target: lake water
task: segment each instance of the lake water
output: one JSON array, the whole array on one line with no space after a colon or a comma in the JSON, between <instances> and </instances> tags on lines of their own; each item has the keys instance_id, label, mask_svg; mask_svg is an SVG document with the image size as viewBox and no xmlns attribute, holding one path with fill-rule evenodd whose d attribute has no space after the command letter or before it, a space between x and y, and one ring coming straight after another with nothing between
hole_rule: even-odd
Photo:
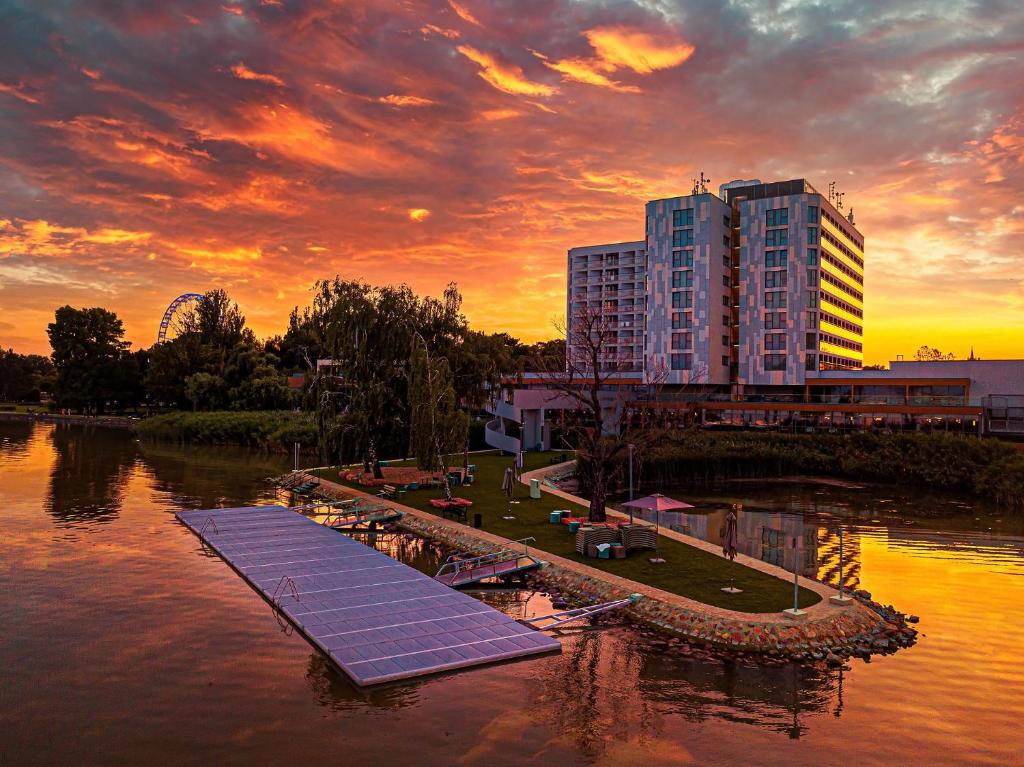
<instances>
[{"instance_id":1,"label":"lake water","mask_svg":"<svg viewBox=\"0 0 1024 767\"><path fill-rule=\"evenodd\" d=\"M673 521L714 540L721 508L742 501L741 548L787 565L779 539L796 531L802 543L800 566L826 579L835 575L837 529L843 528L849 583L922 618L916 647L841 671L791 666L768 669L644 652L630 628L579 630L563 638L563 654L453 674L366 692L353 687L299 636L279 626L267 604L172 517L177 509L281 502L265 479L288 468L288 460L230 449L192 450L138 444L127 432L0 420L0 764L228 764L465 765L900 764L1021 764L1024 751L1024 674L1019 661L1020 606L1024 598L1024 543L1018 521L956 499L789 485L741 485L686 498L712 514ZM383 535L377 544L416 567L433 568L437 554L421 542ZM550 604L539 594L497 593L486 598L519 617L545 612ZM925 515L948 502L961 503L957 519L928 520Z\"/></svg>"}]
</instances>

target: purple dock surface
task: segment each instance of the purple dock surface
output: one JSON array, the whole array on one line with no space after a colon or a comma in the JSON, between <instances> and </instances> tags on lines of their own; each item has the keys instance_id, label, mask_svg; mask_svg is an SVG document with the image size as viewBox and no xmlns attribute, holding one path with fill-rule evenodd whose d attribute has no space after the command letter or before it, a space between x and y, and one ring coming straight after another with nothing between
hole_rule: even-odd
<instances>
[{"instance_id":1,"label":"purple dock surface","mask_svg":"<svg viewBox=\"0 0 1024 767\"><path fill-rule=\"evenodd\" d=\"M202 539L262 595L278 607L312 644L334 661L357 685L364 686L560 650L559 641L525 626L497 610L375 550L282 506L252 507L179 512L175 516Z\"/></svg>"}]
</instances>

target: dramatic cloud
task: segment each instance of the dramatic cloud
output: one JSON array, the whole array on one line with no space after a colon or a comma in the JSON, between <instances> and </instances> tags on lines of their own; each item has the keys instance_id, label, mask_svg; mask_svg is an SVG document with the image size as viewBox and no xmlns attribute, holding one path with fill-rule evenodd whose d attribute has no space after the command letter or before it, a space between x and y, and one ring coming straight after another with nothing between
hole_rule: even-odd
<instances>
[{"instance_id":1,"label":"dramatic cloud","mask_svg":"<svg viewBox=\"0 0 1024 767\"><path fill-rule=\"evenodd\" d=\"M507 93L516 95L549 96L557 92L556 88L544 84L531 81L524 76L522 69L516 66L499 62L493 55L485 53L467 45L460 45L457 49L460 53L480 67L479 76L496 88Z\"/></svg>"},{"instance_id":2,"label":"dramatic cloud","mask_svg":"<svg viewBox=\"0 0 1024 767\"><path fill-rule=\"evenodd\" d=\"M543 0L423 0L419 2L252 0L51 3L9 0L0 5L0 345L46 352L45 326L58 305L106 306L121 315L136 345L152 344L162 309L178 293L225 286L261 335L282 332L290 307L308 302L313 281L336 274L379 283L407 280L419 292L437 293L455 279L474 325L534 339L554 335L552 320L564 313L566 248L643 238L643 201L687 192L702 170L717 184L735 178L806 178L822 190L835 179L867 239L866 356L873 363L910 353L923 342L965 355L972 344L981 357L1024 356L1024 41L1024 7L995 0L870 0L682 2Z\"/></svg>"},{"instance_id":3,"label":"dramatic cloud","mask_svg":"<svg viewBox=\"0 0 1024 767\"><path fill-rule=\"evenodd\" d=\"M248 68L242 61L231 67L231 71L234 76L240 79L258 81L267 83L281 87L285 87L285 82L280 78L274 75L265 73L258 73Z\"/></svg>"}]
</instances>

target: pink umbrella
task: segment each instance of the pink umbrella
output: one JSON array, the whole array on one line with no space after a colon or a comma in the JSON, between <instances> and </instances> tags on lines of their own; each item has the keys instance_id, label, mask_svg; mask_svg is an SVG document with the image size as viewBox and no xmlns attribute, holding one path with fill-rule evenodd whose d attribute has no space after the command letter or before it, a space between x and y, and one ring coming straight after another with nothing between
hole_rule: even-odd
<instances>
[{"instance_id":1,"label":"pink umbrella","mask_svg":"<svg viewBox=\"0 0 1024 767\"><path fill-rule=\"evenodd\" d=\"M624 506L630 509L630 521L632 524L633 518L632 509L653 510L656 512L656 524L660 528L660 511L677 510L695 508L693 505L673 499L659 493L656 493L646 497L625 503Z\"/></svg>"}]
</instances>

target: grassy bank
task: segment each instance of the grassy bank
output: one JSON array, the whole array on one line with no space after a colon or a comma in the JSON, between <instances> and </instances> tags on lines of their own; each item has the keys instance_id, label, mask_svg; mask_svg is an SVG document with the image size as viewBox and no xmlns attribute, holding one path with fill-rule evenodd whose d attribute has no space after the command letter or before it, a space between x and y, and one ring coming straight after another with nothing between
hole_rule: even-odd
<instances>
[{"instance_id":1,"label":"grassy bank","mask_svg":"<svg viewBox=\"0 0 1024 767\"><path fill-rule=\"evenodd\" d=\"M295 441L307 449L317 446L317 432L315 423L309 414L286 411L226 411L222 412L176 412L152 417L137 424L135 431L142 439L197 445L231 445L255 447L263 449L292 451Z\"/></svg>"},{"instance_id":2,"label":"grassy bank","mask_svg":"<svg viewBox=\"0 0 1024 767\"><path fill-rule=\"evenodd\" d=\"M680 542L664 538L659 543L658 555L666 560L666 564L652 564L649 560L654 552L635 552L624 560L602 560L582 557L575 552L574 541L566 526L548 524L549 513L556 509L573 508L574 513L585 517L587 510L546 493L538 500L529 500L526 486L517 486L516 491L520 504L509 504L501 489L503 472L513 459L495 454L472 455L470 460L478 466L474 485L456 489L456 495L474 500L470 514L481 513L484 530L514 540L532 536L537 540L530 546L707 604L748 612L776 612L792 606L792 584ZM428 504L431 498L441 497L442 490L409 491L402 503L433 513L438 511ZM526 469L547 465L551 454L529 453ZM820 600L815 593L801 588L800 605L806 607ZM730 577L743 592L738 595L725 594L719 589L729 584ZM339 482L337 469L321 471L324 478Z\"/></svg>"},{"instance_id":3,"label":"grassy bank","mask_svg":"<svg viewBox=\"0 0 1024 767\"><path fill-rule=\"evenodd\" d=\"M845 435L817 434L798 435L763 432L739 432L717 433L695 431L668 433L644 456L641 478L646 490L681 483L703 484L726 479L772 477L794 474L807 474L904 485L930 490L967 492L1020 510L1024 509L1024 455L1008 443L960 436L858 432Z\"/></svg>"}]
</instances>

